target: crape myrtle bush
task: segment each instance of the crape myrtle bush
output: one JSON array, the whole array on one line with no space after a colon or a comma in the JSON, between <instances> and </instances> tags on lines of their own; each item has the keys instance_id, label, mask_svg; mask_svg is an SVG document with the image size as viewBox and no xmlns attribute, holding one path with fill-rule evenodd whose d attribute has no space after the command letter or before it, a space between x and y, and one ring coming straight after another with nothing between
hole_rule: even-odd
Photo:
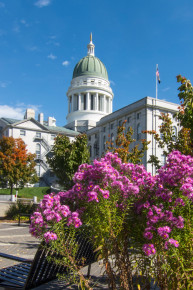
<instances>
[{"instance_id":1,"label":"crape myrtle bush","mask_svg":"<svg viewBox=\"0 0 193 290\"><path fill-rule=\"evenodd\" d=\"M179 282L179 277L176 278L175 272L177 265L179 271L185 271L184 267L192 269L192 258L188 261L188 255L192 255L191 250L192 240L189 240L192 230L193 221L192 216L193 186L193 157L183 155L178 151L173 151L168 156L167 163L159 170L157 175L153 176L145 170L144 166L130 163L123 163L117 154L108 153L100 160L95 160L92 165L82 164L74 176L74 186L69 191L46 195L40 205L37 211L32 214L30 232L35 236L43 239L47 242L57 242L57 224L65 221L66 226L78 228L84 225L88 228L90 236L96 248L100 248L102 256L106 261L106 269L109 277L115 274L112 268L108 268L108 256L105 256L105 251L108 247L109 253L114 253L118 268L118 272L123 289L131 289L131 281L131 271L127 270L124 275L124 266L132 268L132 264L127 255L125 249L132 248L137 249L146 264L148 259L154 261L153 270L158 260L156 267L160 267L159 275L156 277L161 286L165 287L167 283L172 283L172 287L187 286L187 281L191 276L189 271L183 282ZM151 263L147 263L149 268Z\"/></svg>"}]
</instances>

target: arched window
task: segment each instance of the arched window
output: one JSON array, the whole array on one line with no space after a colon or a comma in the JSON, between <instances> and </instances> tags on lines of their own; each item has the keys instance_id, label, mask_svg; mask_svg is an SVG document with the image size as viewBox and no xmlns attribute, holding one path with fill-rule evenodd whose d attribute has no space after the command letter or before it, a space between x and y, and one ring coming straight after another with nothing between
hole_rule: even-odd
<instances>
[{"instance_id":1,"label":"arched window","mask_svg":"<svg viewBox=\"0 0 193 290\"><path fill-rule=\"evenodd\" d=\"M141 138L141 127L140 122L137 126L137 140L138 142Z\"/></svg>"},{"instance_id":2,"label":"arched window","mask_svg":"<svg viewBox=\"0 0 193 290\"><path fill-rule=\"evenodd\" d=\"M36 143L36 156L39 160L41 153L41 145L38 143Z\"/></svg>"},{"instance_id":3,"label":"arched window","mask_svg":"<svg viewBox=\"0 0 193 290\"><path fill-rule=\"evenodd\" d=\"M173 141L176 141L177 135L177 127L175 126L173 126L173 136L172 137Z\"/></svg>"}]
</instances>

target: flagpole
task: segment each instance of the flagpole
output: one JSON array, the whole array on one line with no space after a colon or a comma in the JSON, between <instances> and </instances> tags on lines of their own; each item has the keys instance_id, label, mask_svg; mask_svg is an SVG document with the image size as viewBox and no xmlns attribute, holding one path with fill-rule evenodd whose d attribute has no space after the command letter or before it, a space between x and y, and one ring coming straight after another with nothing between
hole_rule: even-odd
<instances>
[{"instance_id":1,"label":"flagpole","mask_svg":"<svg viewBox=\"0 0 193 290\"><path fill-rule=\"evenodd\" d=\"M156 98L157 100L158 91L157 82L158 84L157 75L158 63L157 65L156 63Z\"/></svg>"}]
</instances>

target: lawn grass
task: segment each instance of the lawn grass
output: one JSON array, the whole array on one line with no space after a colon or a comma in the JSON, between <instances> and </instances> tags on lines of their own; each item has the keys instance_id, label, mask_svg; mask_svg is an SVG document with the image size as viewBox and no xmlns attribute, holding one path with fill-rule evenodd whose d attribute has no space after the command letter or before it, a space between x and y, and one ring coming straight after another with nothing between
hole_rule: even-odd
<instances>
[{"instance_id":1,"label":"lawn grass","mask_svg":"<svg viewBox=\"0 0 193 290\"><path fill-rule=\"evenodd\" d=\"M39 200L43 198L43 196L49 193L50 193L50 187L33 187L29 188L25 188L13 189L13 193L15 196L16 192L17 189L18 193L18 197L21 198L33 198L33 196L37 196L38 201ZM3 194L10 194L10 189L0 189L0 195Z\"/></svg>"}]
</instances>

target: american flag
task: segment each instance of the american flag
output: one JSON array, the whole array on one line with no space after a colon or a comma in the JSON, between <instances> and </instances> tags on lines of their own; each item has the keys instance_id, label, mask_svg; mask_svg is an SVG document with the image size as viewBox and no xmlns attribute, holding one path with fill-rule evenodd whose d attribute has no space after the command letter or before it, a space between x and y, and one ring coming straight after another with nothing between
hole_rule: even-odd
<instances>
[{"instance_id":1,"label":"american flag","mask_svg":"<svg viewBox=\"0 0 193 290\"><path fill-rule=\"evenodd\" d=\"M157 68L156 74L158 83L162 82L160 80L160 79L158 67Z\"/></svg>"}]
</instances>

